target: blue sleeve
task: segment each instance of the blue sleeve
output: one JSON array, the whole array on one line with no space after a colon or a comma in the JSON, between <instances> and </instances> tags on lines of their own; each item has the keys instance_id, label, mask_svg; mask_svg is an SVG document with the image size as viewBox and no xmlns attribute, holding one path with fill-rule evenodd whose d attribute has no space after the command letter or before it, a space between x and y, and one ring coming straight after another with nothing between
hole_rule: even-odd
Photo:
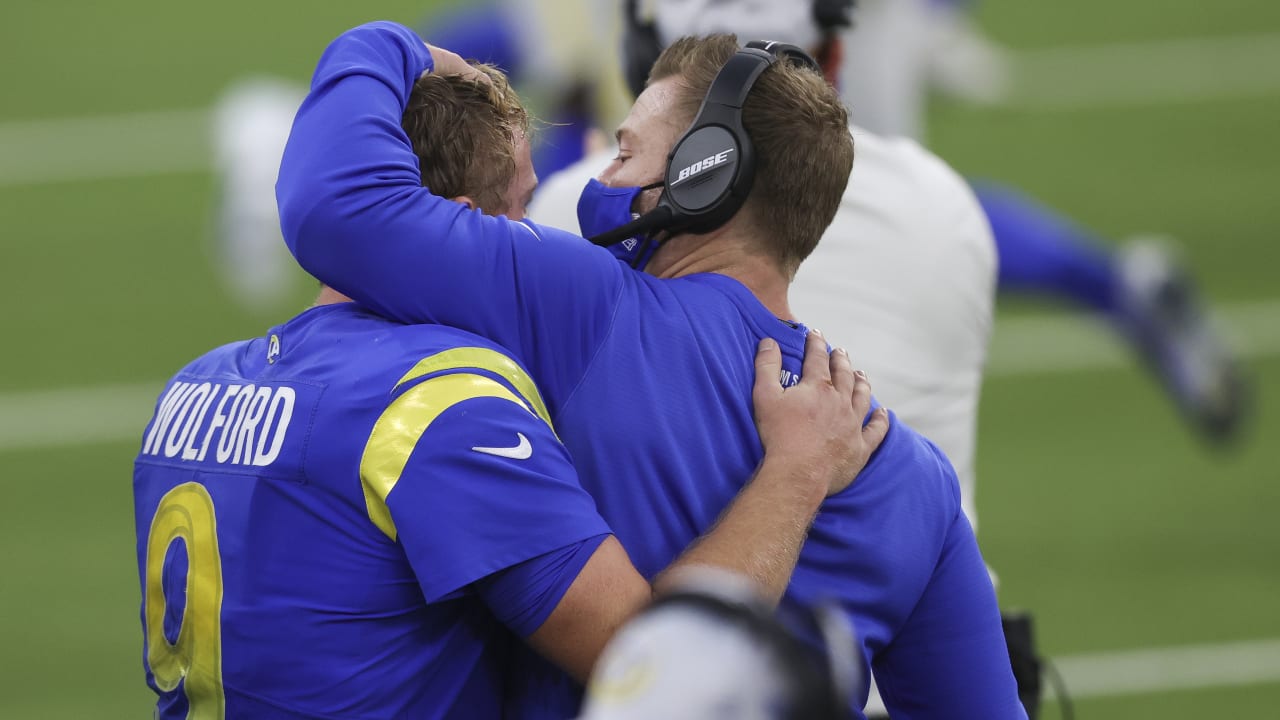
<instances>
[{"instance_id":1,"label":"blue sleeve","mask_svg":"<svg viewBox=\"0 0 1280 720\"><path fill-rule=\"evenodd\" d=\"M599 535L577 544L544 554L485 578L477 584L477 590L487 606L499 621L522 637L527 637L536 631L548 618L607 535Z\"/></svg>"},{"instance_id":2,"label":"blue sleeve","mask_svg":"<svg viewBox=\"0 0 1280 720\"><path fill-rule=\"evenodd\" d=\"M410 29L392 23L379 22L358 27L337 38L321 56L309 93L296 118L280 168L277 195L284 238L302 267L321 281L387 317L404 322L438 322L481 334L531 360L533 375L553 403L575 385L611 324L626 269L607 252L570 233L487 215L435 195L422 186L417 158L400 122L416 77L433 67L428 49Z\"/></svg>"},{"instance_id":3,"label":"blue sleeve","mask_svg":"<svg viewBox=\"0 0 1280 720\"><path fill-rule=\"evenodd\" d=\"M425 429L386 500L396 531L428 601L439 600L481 579L543 555L580 544L586 540L611 533L591 498L580 486L566 450L546 423L517 403L494 397L475 397L453 404ZM559 582L566 588L577 572L564 579L553 575L536 578L541 586L528 589L534 596Z\"/></svg>"},{"instance_id":4,"label":"blue sleeve","mask_svg":"<svg viewBox=\"0 0 1280 720\"><path fill-rule=\"evenodd\" d=\"M1027 717L1018 697L994 591L971 528L964 514L959 511L945 538L942 553L925 592L898 636L876 659L876 679L890 715L896 720L936 720L964 718L1023 720Z\"/></svg>"}]
</instances>

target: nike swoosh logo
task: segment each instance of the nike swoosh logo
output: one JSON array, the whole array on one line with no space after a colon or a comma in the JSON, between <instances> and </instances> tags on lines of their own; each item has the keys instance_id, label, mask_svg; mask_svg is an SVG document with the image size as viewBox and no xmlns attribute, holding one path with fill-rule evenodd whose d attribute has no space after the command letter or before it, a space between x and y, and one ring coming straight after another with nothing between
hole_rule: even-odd
<instances>
[{"instance_id":1,"label":"nike swoosh logo","mask_svg":"<svg viewBox=\"0 0 1280 720\"><path fill-rule=\"evenodd\" d=\"M519 443L512 447L473 447L472 450L478 452L503 457L521 460L530 458L533 450L529 439L521 433L516 433L519 439Z\"/></svg>"}]
</instances>

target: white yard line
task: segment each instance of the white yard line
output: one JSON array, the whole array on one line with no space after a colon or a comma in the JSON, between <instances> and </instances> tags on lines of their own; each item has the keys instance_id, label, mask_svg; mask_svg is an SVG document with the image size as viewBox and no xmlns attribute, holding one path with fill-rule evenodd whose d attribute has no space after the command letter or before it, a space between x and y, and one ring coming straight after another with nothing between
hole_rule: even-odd
<instances>
[{"instance_id":1,"label":"white yard line","mask_svg":"<svg viewBox=\"0 0 1280 720\"><path fill-rule=\"evenodd\" d=\"M1007 106L1034 112L1066 112L1084 109L1194 103L1280 95L1280 34L1268 33L1014 51L1010 56L1015 74ZM0 187L206 171L212 166L209 136L211 112L204 108L89 117L34 120L0 123Z\"/></svg>"},{"instance_id":2,"label":"white yard line","mask_svg":"<svg viewBox=\"0 0 1280 720\"><path fill-rule=\"evenodd\" d=\"M141 441L141 434L153 409L163 382L152 382L19 392L0 394L0 453L11 450L42 449L131 440Z\"/></svg>"},{"instance_id":3,"label":"white yard line","mask_svg":"<svg viewBox=\"0 0 1280 720\"><path fill-rule=\"evenodd\" d=\"M17 186L206 171L211 165L209 138L210 111L198 109L0 123L0 187Z\"/></svg>"},{"instance_id":4,"label":"white yard line","mask_svg":"<svg viewBox=\"0 0 1280 720\"><path fill-rule=\"evenodd\" d=\"M1010 57L1014 80L1007 105L1031 111L1054 112L1105 107L1130 107L1204 102L1280 96L1280 34L1269 33L1015 51Z\"/></svg>"},{"instance_id":5,"label":"white yard line","mask_svg":"<svg viewBox=\"0 0 1280 720\"><path fill-rule=\"evenodd\" d=\"M1280 639L1263 639L1220 644L1142 649L1057 657L1053 661L1063 676L1069 698L1149 694L1167 691L1280 682Z\"/></svg>"}]
</instances>

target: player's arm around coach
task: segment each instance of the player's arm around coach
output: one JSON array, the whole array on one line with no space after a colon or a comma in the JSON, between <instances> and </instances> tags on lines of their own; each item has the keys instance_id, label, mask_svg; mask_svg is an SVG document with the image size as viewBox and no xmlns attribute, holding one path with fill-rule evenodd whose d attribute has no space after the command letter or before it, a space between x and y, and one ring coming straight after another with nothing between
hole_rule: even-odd
<instances>
[{"instance_id":1,"label":"player's arm around coach","mask_svg":"<svg viewBox=\"0 0 1280 720\"><path fill-rule=\"evenodd\" d=\"M765 339L758 348L753 396L757 425L766 452L756 473L710 531L696 541L650 585L635 569L621 544L611 536L600 546L543 625L527 639L533 647L579 679L585 679L614 631L689 568L713 565L753 579L765 599L776 604L787 588L807 532L824 498L847 488L884 438L889 426L887 410L877 409L865 426L861 423L871 409L871 388L864 374L853 370L847 352L839 348L829 354L820 333L810 333L806 345L804 379L786 390L777 381L783 363L777 343Z\"/></svg>"}]
</instances>

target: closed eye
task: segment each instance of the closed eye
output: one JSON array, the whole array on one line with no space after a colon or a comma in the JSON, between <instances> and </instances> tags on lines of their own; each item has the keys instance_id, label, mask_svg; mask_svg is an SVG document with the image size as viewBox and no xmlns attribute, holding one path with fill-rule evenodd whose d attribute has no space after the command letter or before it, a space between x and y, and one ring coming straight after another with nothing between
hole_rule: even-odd
<instances>
[{"instance_id":1,"label":"closed eye","mask_svg":"<svg viewBox=\"0 0 1280 720\"><path fill-rule=\"evenodd\" d=\"M622 163L631 158L630 154L629 143L631 132L625 128L619 128L615 133L615 138L618 148L618 153L613 159L614 162Z\"/></svg>"}]
</instances>

